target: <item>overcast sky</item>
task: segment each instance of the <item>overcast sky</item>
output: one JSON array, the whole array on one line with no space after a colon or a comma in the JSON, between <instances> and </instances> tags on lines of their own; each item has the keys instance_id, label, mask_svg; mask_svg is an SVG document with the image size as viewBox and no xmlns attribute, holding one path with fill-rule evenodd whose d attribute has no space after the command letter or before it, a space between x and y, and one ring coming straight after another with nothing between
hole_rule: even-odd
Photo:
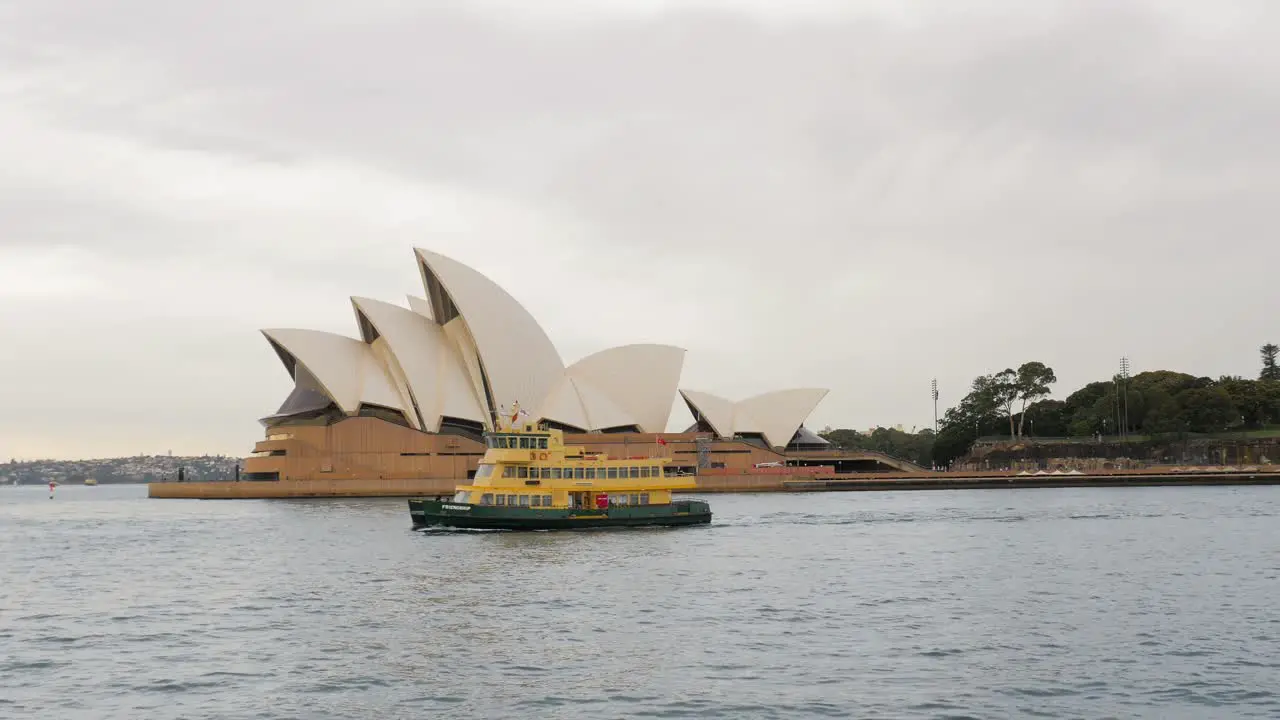
<instances>
[{"instance_id":1,"label":"overcast sky","mask_svg":"<svg viewBox=\"0 0 1280 720\"><path fill-rule=\"evenodd\" d=\"M930 378L938 377L944 408L958 399L973 376L1034 359L1055 367L1063 392L1112 374L1126 353L1136 368L1255 376L1259 344L1280 339L1276 198L1280 185L1280 2L761 1L429 3L418 0L229 0L196 4L157 0L0 0L0 457L83 457L145 453L247 453L292 383L257 328L301 326L356 335L349 295L397 301L422 292L411 249L416 245L457 258L502 284L538 317L568 362L617 343L664 342L688 348L682 386L737 398L793 385L831 388L809 426L931 425Z\"/></svg>"}]
</instances>

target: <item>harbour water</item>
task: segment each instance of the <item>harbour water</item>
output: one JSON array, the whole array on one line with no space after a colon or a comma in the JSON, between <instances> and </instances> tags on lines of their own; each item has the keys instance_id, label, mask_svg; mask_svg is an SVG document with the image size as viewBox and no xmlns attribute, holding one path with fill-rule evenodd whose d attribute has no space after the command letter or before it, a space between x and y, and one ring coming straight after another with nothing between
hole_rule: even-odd
<instances>
[{"instance_id":1,"label":"harbour water","mask_svg":"<svg viewBox=\"0 0 1280 720\"><path fill-rule=\"evenodd\" d=\"M835 717L888 718L1280 718L1280 487L1057 489L713 496L714 523L709 527L556 533L412 533L403 500L245 501L147 500L144 486L61 487L52 501L45 487L0 488L0 718L587 718L648 717L750 718Z\"/></svg>"}]
</instances>

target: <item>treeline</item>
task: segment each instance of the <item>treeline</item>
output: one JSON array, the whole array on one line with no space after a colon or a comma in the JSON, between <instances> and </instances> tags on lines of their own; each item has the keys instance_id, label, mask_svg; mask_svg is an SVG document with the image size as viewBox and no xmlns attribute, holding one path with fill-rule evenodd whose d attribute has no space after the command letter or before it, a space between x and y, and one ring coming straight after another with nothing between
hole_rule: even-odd
<instances>
[{"instance_id":1,"label":"treeline","mask_svg":"<svg viewBox=\"0 0 1280 720\"><path fill-rule=\"evenodd\" d=\"M825 428L818 434L839 449L854 451L873 451L904 459L929 468L933 462L934 433L930 428L917 433L910 433L891 428L878 427L867 435L854 430Z\"/></svg>"},{"instance_id":2,"label":"treeline","mask_svg":"<svg viewBox=\"0 0 1280 720\"><path fill-rule=\"evenodd\" d=\"M1038 361L975 378L967 395L941 419L937 436L930 428L914 434L890 428L878 428L867 435L854 430L825 428L819 434L839 449L881 452L926 466L944 467L968 453L978 438L1001 435L1014 439L1025 437L1078 437L1132 435L1159 436L1187 433L1209 433L1259 429L1280 424L1280 368L1277 364L1280 347L1272 343L1261 347L1261 369L1257 380L1228 375L1216 379L1167 370L1144 372L1131 377L1117 376L1085 385L1062 400L1047 400L1057 379L1053 369Z\"/></svg>"},{"instance_id":3,"label":"treeline","mask_svg":"<svg viewBox=\"0 0 1280 720\"><path fill-rule=\"evenodd\" d=\"M1017 368L975 378L967 395L943 417L932 450L932 461L942 466L967 453L979 437L1004 434L1012 439L1028 436L1162 435L1258 429L1280 423L1280 370L1277 366L1278 346L1269 343L1261 348L1262 367L1257 380L1228 375L1216 379L1167 370L1143 372L1128 378L1122 375L1085 385L1062 400L1045 400L1056 380L1052 369L1039 362L1028 362Z\"/></svg>"}]
</instances>

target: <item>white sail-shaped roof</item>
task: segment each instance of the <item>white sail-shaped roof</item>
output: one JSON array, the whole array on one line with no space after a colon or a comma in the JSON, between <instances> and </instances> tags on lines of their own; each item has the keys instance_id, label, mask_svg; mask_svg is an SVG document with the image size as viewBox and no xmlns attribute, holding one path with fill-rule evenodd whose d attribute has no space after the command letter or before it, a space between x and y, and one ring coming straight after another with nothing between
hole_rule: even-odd
<instances>
[{"instance_id":1,"label":"white sail-shaped roof","mask_svg":"<svg viewBox=\"0 0 1280 720\"><path fill-rule=\"evenodd\" d=\"M576 386L568 375L562 375L549 394L538 406L540 409L537 417L588 432L591 428L591 424Z\"/></svg>"},{"instance_id":2,"label":"white sail-shaped roof","mask_svg":"<svg viewBox=\"0 0 1280 720\"><path fill-rule=\"evenodd\" d=\"M345 414L357 414L361 404L372 404L400 411L408 418L412 412L411 403L397 391L394 382L368 345L362 341L331 333L300 329L270 329L262 331L277 352L292 376L296 378L296 365L302 365Z\"/></svg>"},{"instance_id":3,"label":"white sail-shaped roof","mask_svg":"<svg viewBox=\"0 0 1280 720\"><path fill-rule=\"evenodd\" d=\"M417 312L377 300L354 297L352 301L366 342L375 343L374 332L386 343L407 384L411 402L422 429L437 433L444 415L483 423L485 415L457 355L449 348L442 328Z\"/></svg>"},{"instance_id":4,"label":"white sail-shaped roof","mask_svg":"<svg viewBox=\"0 0 1280 720\"><path fill-rule=\"evenodd\" d=\"M592 431L631 426L637 424L634 416L619 406L610 395L586 380L571 377L571 382L576 389L586 413L589 427Z\"/></svg>"},{"instance_id":5,"label":"white sail-shaped roof","mask_svg":"<svg viewBox=\"0 0 1280 720\"><path fill-rule=\"evenodd\" d=\"M407 297L409 308L413 311L429 319L434 320L434 313L429 301L426 299L410 295L405 297Z\"/></svg>"},{"instance_id":6,"label":"white sail-shaped roof","mask_svg":"<svg viewBox=\"0 0 1280 720\"><path fill-rule=\"evenodd\" d=\"M732 437L734 430L733 416L734 412L734 403L726 399L706 392L687 390L678 391L694 415L710 425L717 435L724 437Z\"/></svg>"},{"instance_id":7,"label":"white sail-shaped roof","mask_svg":"<svg viewBox=\"0 0 1280 720\"><path fill-rule=\"evenodd\" d=\"M744 433L757 433L763 436L767 444L773 447L785 447L829 390L812 388L797 388L764 393L735 403L719 396L697 391L679 390L693 414L709 424L718 435L726 437Z\"/></svg>"},{"instance_id":8,"label":"white sail-shaped roof","mask_svg":"<svg viewBox=\"0 0 1280 720\"><path fill-rule=\"evenodd\" d=\"M530 415L589 432L634 427L644 432L664 432L683 366L685 350L668 345L636 344L611 348L586 356L567 368L545 331L510 294L472 268L435 253L416 248L415 255L428 298L407 296L408 308L366 298L352 298L362 341L329 333L288 329L263 331L295 378L295 390L275 418L292 412L327 412L326 396L346 414L358 414L363 403L399 410L410 426L428 432L439 432L447 417L491 427L497 409L518 402ZM761 394L736 403L710 393L678 390L693 413L722 437L743 433L759 434L773 446L786 445L827 391L803 388Z\"/></svg>"},{"instance_id":9,"label":"white sail-shaped roof","mask_svg":"<svg viewBox=\"0 0 1280 720\"><path fill-rule=\"evenodd\" d=\"M786 446L817 405L829 391L816 388L794 388L764 393L741 401L736 404L737 413L747 418L759 429L750 430L762 433L771 446ZM743 429L736 432L747 432Z\"/></svg>"},{"instance_id":10,"label":"white sail-shaped roof","mask_svg":"<svg viewBox=\"0 0 1280 720\"><path fill-rule=\"evenodd\" d=\"M637 425L644 432L662 432L666 428L683 365L685 350L675 346L655 344L636 344L610 348L585 357L567 368L566 373L577 381L582 381L599 390L627 415L626 421L616 425Z\"/></svg>"},{"instance_id":11,"label":"white sail-shaped roof","mask_svg":"<svg viewBox=\"0 0 1280 720\"><path fill-rule=\"evenodd\" d=\"M416 252L436 322L445 325L460 315L473 338L490 394L485 403L491 410L518 402L533 415L538 408L529 406L545 399L564 371L563 362L551 341L531 315L507 292L477 271L449 258L418 248Z\"/></svg>"},{"instance_id":12,"label":"white sail-shaped roof","mask_svg":"<svg viewBox=\"0 0 1280 720\"><path fill-rule=\"evenodd\" d=\"M571 376L566 372L555 385L550 393L539 405L541 409L534 417L556 422L560 424L588 431L593 431L637 425L634 416L619 406L610 395L588 381Z\"/></svg>"}]
</instances>

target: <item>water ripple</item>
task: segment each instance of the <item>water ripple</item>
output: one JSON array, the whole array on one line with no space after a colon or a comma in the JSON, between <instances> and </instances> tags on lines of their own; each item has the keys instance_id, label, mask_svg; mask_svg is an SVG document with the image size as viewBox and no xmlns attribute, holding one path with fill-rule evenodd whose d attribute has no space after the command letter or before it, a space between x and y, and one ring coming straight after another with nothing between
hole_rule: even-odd
<instances>
[{"instance_id":1,"label":"water ripple","mask_svg":"<svg viewBox=\"0 0 1280 720\"><path fill-rule=\"evenodd\" d=\"M0 489L0 584L0 718L78 718L619 717L704 718L1279 717L1280 618L1275 611L1280 502L1278 488L1123 488L711 497L717 520L710 528L591 533L410 532L403 500L194 502L146 500L142 488L101 487L61 489L55 502L25 488Z\"/></svg>"}]
</instances>

